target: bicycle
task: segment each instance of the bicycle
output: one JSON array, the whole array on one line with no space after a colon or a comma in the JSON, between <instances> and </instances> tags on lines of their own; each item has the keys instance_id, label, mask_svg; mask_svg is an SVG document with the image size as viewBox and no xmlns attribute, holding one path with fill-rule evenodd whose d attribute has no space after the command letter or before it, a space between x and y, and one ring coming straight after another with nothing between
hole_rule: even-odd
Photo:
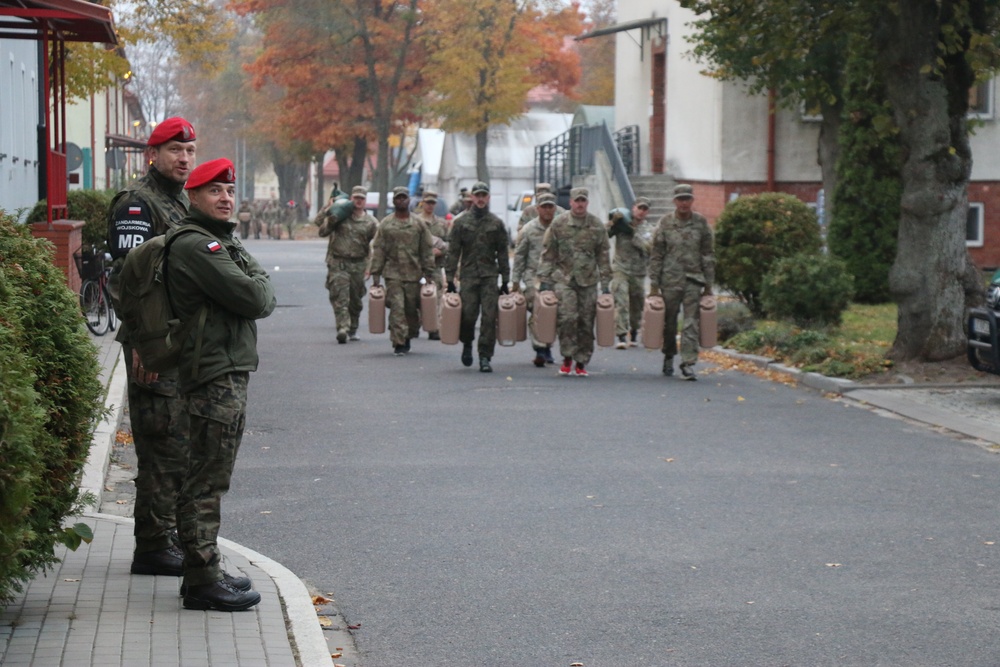
<instances>
[{"instance_id":1,"label":"bicycle","mask_svg":"<svg viewBox=\"0 0 1000 667\"><path fill-rule=\"evenodd\" d=\"M74 257L79 273L83 280L80 291L80 303L88 329L96 335L103 335L109 330L114 331L118 320L113 307L108 286L111 254L105 253L101 256L91 253L74 253Z\"/></svg>"}]
</instances>

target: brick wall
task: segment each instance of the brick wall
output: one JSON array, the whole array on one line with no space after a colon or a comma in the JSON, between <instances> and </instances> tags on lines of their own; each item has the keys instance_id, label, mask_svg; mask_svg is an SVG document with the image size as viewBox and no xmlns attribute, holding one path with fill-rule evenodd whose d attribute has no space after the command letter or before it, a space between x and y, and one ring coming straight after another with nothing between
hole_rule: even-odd
<instances>
[{"instance_id":1,"label":"brick wall","mask_svg":"<svg viewBox=\"0 0 1000 667\"><path fill-rule=\"evenodd\" d=\"M768 190L765 183L740 182L712 182L682 181L693 185L695 197L695 210L705 216L712 225L733 195L743 195L758 194ZM810 203L815 202L817 194L821 188L821 183L776 183L777 191L793 195L805 202Z\"/></svg>"},{"instance_id":2,"label":"brick wall","mask_svg":"<svg viewBox=\"0 0 1000 667\"><path fill-rule=\"evenodd\" d=\"M970 247L969 252L974 262L979 268L993 270L1000 266L1000 183L994 182L975 182L969 184L968 197L970 203L979 203L983 205L983 247Z\"/></svg>"}]
</instances>

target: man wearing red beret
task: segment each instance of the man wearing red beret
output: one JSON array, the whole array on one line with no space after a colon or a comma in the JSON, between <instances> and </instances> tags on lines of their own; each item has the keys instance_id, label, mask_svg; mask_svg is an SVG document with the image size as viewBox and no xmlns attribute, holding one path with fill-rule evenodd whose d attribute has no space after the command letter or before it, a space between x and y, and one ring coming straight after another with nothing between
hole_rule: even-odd
<instances>
[{"instance_id":1,"label":"man wearing red beret","mask_svg":"<svg viewBox=\"0 0 1000 667\"><path fill-rule=\"evenodd\" d=\"M187 465L187 408L178 395L176 371L153 375L142 370L137 355L130 345L124 325L118 334L127 360L129 413L138 462L135 482L136 494L134 513L135 548L131 570L133 574L181 576L183 555L176 537L176 503ZM111 286L113 298L119 293L118 274L128 252L143 242L176 226L187 213L188 199L183 187L195 162L195 130L184 118L174 117L161 122L149 137L144 156L148 165L148 172L118 193L113 200L108 214L108 248L114 259Z\"/></svg>"},{"instance_id":2,"label":"man wearing red beret","mask_svg":"<svg viewBox=\"0 0 1000 667\"><path fill-rule=\"evenodd\" d=\"M249 373L258 369L256 320L270 315L277 303L268 275L234 235L237 224L230 220L235 208L235 168L230 160L223 158L204 163L193 171L186 185L192 207L177 229L168 232L169 254L167 286L175 316L182 322L199 322L182 342L178 383L190 417L188 464L178 501L178 530L184 553L182 596L184 608L240 611L256 605L261 599L246 576L232 576L223 571L217 542L223 494L228 490L244 427Z\"/></svg>"}]
</instances>

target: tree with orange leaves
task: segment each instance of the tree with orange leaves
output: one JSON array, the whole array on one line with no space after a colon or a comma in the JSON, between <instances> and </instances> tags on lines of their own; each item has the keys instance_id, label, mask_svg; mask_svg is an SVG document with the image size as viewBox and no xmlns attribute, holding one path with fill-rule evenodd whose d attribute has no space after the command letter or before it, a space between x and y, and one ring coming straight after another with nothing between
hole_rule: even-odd
<instances>
[{"instance_id":1,"label":"tree with orange leaves","mask_svg":"<svg viewBox=\"0 0 1000 667\"><path fill-rule=\"evenodd\" d=\"M576 52L565 48L564 39L581 33L582 17L577 4L548 11L536 0L426 0L423 4L428 23L425 40L430 55L426 75L433 84L435 94L430 107L443 118L444 130L465 132L476 136L477 156L477 174L480 180L489 181L489 170L486 162L487 132L490 125L506 123L524 113L528 91L539 85L549 85L562 94L571 95L580 78L579 58Z\"/></svg>"}]
</instances>

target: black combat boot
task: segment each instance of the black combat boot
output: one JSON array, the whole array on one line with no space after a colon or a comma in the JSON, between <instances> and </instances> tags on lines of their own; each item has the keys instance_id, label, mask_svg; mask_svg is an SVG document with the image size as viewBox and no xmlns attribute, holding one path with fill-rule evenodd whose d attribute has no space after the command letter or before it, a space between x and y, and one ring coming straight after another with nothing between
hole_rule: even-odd
<instances>
[{"instance_id":1,"label":"black combat boot","mask_svg":"<svg viewBox=\"0 0 1000 667\"><path fill-rule=\"evenodd\" d=\"M472 345L471 343L465 343L462 350L461 359L462 364L467 367L471 367L473 362Z\"/></svg>"},{"instance_id":2,"label":"black combat boot","mask_svg":"<svg viewBox=\"0 0 1000 667\"><path fill-rule=\"evenodd\" d=\"M480 372L487 373L492 373L492 368L490 364L490 358L481 356L479 359L479 368Z\"/></svg>"},{"instance_id":3,"label":"black combat boot","mask_svg":"<svg viewBox=\"0 0 1000 667\"><path fill-rule=\"evenodd\" d=\"M184 609L204 610L213 609L226 612L243 611L258 604L261 599L260 594L253 590L245 591L239 590L226 581L222 580L209 584L188 586L186 593L183 598L183 605Z\"/></svg>"},{"instance_id":4,"label":"black combat boot","mask_svg":"<svg viewBox=\"0 0 1000 667\"><path fill-rule=\"evenodd\" d=\"M130 570L131 574L148 575L177 576L183 575L183 564L184 554L180 548L173 544L168 548L156 551L134 554Z\"/></svg>"},{"instance_id":5,"label":"black combat boot","mask_svg":"<svg viewBox=\"0 0 1000 667\"><path fill-rule=\"evenodd\" d=\"M663 375L670 377L674 375L673 361L673 357L665 356L664 358L662 370Z\"/></svg>"},{"instance_id":6,"label":"black combat boot","mask_svg":"<svg viewBox=\"0 0 1000 667\"><path fill-rule=\"evenodd\" d=\"M252 581L249 577L243 576L235 576L223 571L223 581L239 591L247 592L252 590ZM180 590L180 595L183 596L187 595L189 587L185 584L182 583Z\"/></svg>"}]
</instances>

